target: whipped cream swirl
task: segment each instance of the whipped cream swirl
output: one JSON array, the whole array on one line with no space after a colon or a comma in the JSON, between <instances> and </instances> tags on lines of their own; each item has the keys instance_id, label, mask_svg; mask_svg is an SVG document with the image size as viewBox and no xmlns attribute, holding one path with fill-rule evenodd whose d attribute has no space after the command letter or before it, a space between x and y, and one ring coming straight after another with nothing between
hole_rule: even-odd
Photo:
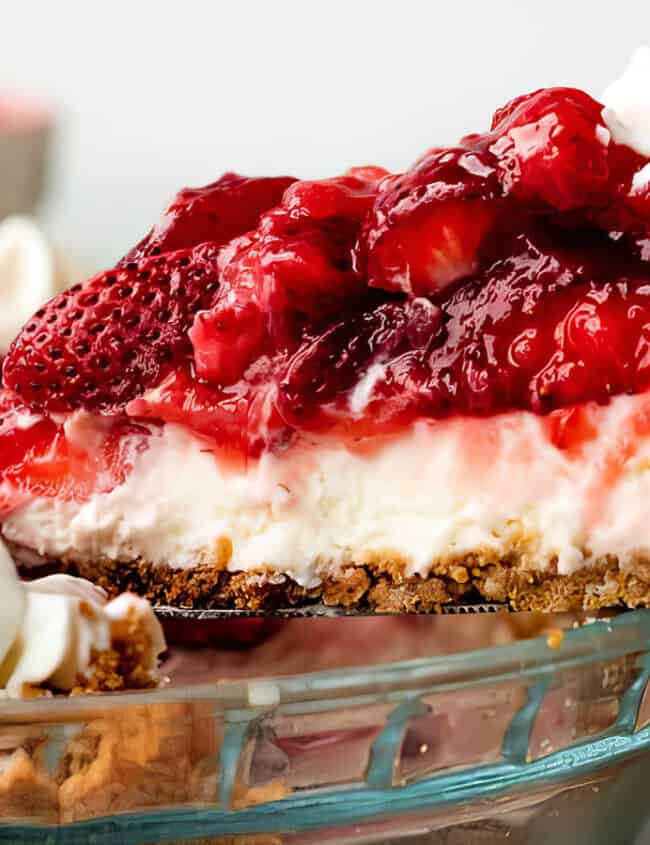
<instances>
[{"instance_id":1,"label":"whipped cream swirl","mask_svg":"<svg viewBox=\"0 0 650 845\"><path fill-rule=\"evenodd\" d=\"M642 156L650 157L650 47L644 46L636 50L623 74L605 90L602 100L605 105L603 112L603 119L615 142L626 145Z\"/></svg>"},{"instance_id":2,"label":"whipped cream swirl","mask_svg":"<svg viewBox=\"0 0 650 845\"><path fill-rule=\"evenodd\" d=\"M157 672L158 655L165 650L165 642L160 625L147 601L127 593L107 603L105 592L85 580L61 574L54 575L26 583L21 582L5 546L0 542L0 685L10 697L20 697L30 688L45 686L58 691L67 692L74 688L82 678L91 678L96 655L111 648L113 626L135 615L146 631L151 645L145 667L153 679Z\"/></svg>"}]
</instances>

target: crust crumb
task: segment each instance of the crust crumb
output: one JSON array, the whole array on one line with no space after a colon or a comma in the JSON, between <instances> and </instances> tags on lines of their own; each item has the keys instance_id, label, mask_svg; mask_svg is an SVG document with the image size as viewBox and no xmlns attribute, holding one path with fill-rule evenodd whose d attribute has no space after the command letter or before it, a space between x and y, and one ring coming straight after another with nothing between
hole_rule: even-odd
<instances>
[{"instance_id":1,"label":"crust crumb","mask_svg":"<svg viewBox=\"0 0 650 845\"><path fill-rule=\"evenodd\" d=\"M365 569L358 567L346 567L338 576L325 581L322 593L322 597L324 604L331 606L356 607L367 593L371 584L371 580Z\"/></svg>"},{"instance_id":2,"label":"crust crumb","mask_svg":"<svg viewBox=\"0 0 650 845\"><path fill-rule=\"evenodd\" d=\"M408 575L408 561L394 550L388 549L351 557L339 568L322 563L317 572L322 581L312 588L305 588L288 575L265 565L250 571L228 571L223 565L225 558L232 555L232 546L221 537L218 542L218 563L196 565L180 570L138 559L129 561L89 560L71 556L47 566L48 571L62 571L87 578L105 589L112 596L128 590L149 599L152 603L191 608L234 608L260 612L317 602L365 611L415 613L434 612L449 603L486 602L508 603L515 610L551 612L592 611L602 608L650 606L650 556L620 564L616 557L590 558L588 565L568 576L557 573L557 561L547 561L543 567L533 565L534 555L522 538L514 538L508 553L500 557L494 548L481 548L435 561L427 576ZM42 572L30 567L20 573L30 577Z\"/></svg>"},{"instance_id":3,"label":"crust crumb","mask_svg":"<svg viewBox=\"0 0 650 845\"><path fill-rule=\"evenodd\" d=\"M217 538L214 544L213 564L217 569L224 570L226 569L233 553L233 545L231 540L229 537L222 535Z\"/></svg>"}]
</instances>

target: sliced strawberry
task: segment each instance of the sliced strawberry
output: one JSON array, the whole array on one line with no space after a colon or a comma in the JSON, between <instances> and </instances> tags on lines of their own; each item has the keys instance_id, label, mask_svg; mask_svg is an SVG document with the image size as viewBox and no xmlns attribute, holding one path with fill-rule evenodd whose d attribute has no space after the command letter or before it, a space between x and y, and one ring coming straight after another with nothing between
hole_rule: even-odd
<instances>
[{"instance_id":1,"label":"sliced strawberry","mask_svg":"<svg viewBox=\"0 0 650 845\"><path fill-rule=\"evenodd\" d=\"M226 173L219 180L201 188L187 188L180 191L165 211L161 222L155 225L145 238L122 259L120 266L150 256L193 247L206 242L222 245L256 227L263 212L280 203L284 192L295 180L290 177L260 178L248 178L232 173Z\"/></svg>"},{"instance_id":2,"label":"sliced strawberry","mask_svg":"<svg viewBox=\"0 0 650 845\"><path fill-rule=\"evenodd\" d=\"M231 304L227 302L217 304L213 310L200 312L197 316L189 333L193 347L196 373L201 377L227 384L234 383L258 354L266 335L266 322L263 311L251 301Z\"/></svg>"},{"instance_id":3,"label":"sliced strawberry","mask_svg":"<svg viewBox=\"0 0 650 845\"><path fill-rule=\"evenodd\" d=\"M379 185L390 174L385 169L373 166L351 168L342 176L329 179L308 181L304 180L295 182L287 191L283 199L282 205L290 214L293 219L308 217L313 220L337 219L348 218L360 221L373 205Z\"/></svg>"},{"instance_id":4,"label":"sliced strawberry","mask_svg":"<svg viewBox=\"0 0 650 845\"><path fill-rule=\"evenodd\" d=\"M504 195L510 195L520 202L553 209L563 212L606 204L611 197L609 134L601 118L602 106L582 91L566 88L547 88L518 99L495 114L492 131L487 138L491 151L497 159Z\"/></svg>"},{"instance_id":5,"label":"sliced strawberry","mask_svg":"<svg viewBox=\"0 0 650 845\"><path fill-rule=\"evenodd\" d=\"M491 133L487 137L491 151L499 161L499 171L504 194L539 211L571 215L578 225L593 224L618 238L623 234L632 242L650 238L650 189L645 168L648 161L628 147L614 142L604 122L602 105L580 90L550 87L519 98L495 114ZM643 245L638 243L635 252L642 255Z\"/></svg>"},{"instance_id":6,"label":"sliced strawberry","mask_svg":"<svg viewBox=\"0 0 650 845\"><path fill-rule=\"evenodd\" d=\"M461 148L445 150L434 150L425 156L409 172L383 182L372 212L366 220L356 251L356 265L366 272L371 286L392 291L402 291L414 296L436 293L451 283L476 271L479 265L479 250L497 221L500 188L495 161L486 151L476 152Z\"/></svg>"},{"instance_id":7,"label":"sliced strawberry","mask_svg":"<svg viewBox=\"0 0 650 845\"><path fill-rule=\"evenodd\" d=\"M456 280L472 275L494 257L501 229L523 231L531 214L552 217L566 224L592 222L609 232L626 232L638 240L650 237L650 188L641 188L643 159L632 151L612 142L602 119L602 105L577 89L549 88L518 98L496 112L490 133L465 136L458 148L430 151L407 173L384 182L356 250L359 267L367 268L370 285L390 290L400 290L412 295L435 294Z\"/></svg>"},{"instance_id":8,"label":"sliced strawberry","mask_svg":"<svg viewBox=\"0 0 650 845\"><path fill-rule=\"evenodd\" d=\"M390 290L406 292L414 296L434 294L458 279L471 275L478 270L480 250L488 234L494 227L497 217L497 210L494 203L480 199L470 200L453 200L426 207L406 219L402 224L389 229L372 252L368 265L370 284Z\"/></svg>"},{"instance_id":9,"label":"sliced strawberry","mask_svg":"<svg viewBox=\"0 0 650 845\"><path fill-rule=\"evenodd\" d=\"M324 316L335 311L343 300L353 297L365 288L365 282L353 268L353 250L362 220L372 207L380 184L389 175L380 167L353 168L342 176L326 180L297 182L286 192L282 206L264 216L248 252L244 253L245 267L256 279L256 296L266 313L291 310ZM227 281L237 284L241 273L240 263L235 259L224 268L224 288ZM256 262L249 261L251 253L257 258Z\"/></svg>"},{"instance_id":10,"label":"sliced strawberry","mask_svg":"<svg viewBox=\"0 0 650 845\"><path fill-rule=\"evenodd\" d=\"M625 257L610 246L604 237L588 239L587 243L561 245L558 232L553 243L542 237L523 236L510 246L512 255L487 269L482 278L465 283L445 303L447 339L430 360L433 377L429 379L434 404L449 402L451 408L472 413L492 412L495 408L524 407L541 413L591 400L604 403L613 394L645 387L649 374L642 369L643 350L638 347L650 323L649 270L641 264L631 264L623 270Z\"/></svg>"},{"instance_id":11,"label":"sliced strawberry","mask_svg":"<svg viewBox=\"0 0 650 845\"><path fill-rule=\"evenodd\" d=\"M341 307L341 303L360 294L366 285L353 267L353 248L359 233L360 222L374 201L378 184L387 174L379 168L359 168L337 178L318 182L297 182L286 191L282 205L263 216L257 230L230 244L221 255L221 289L218 300L210 312L199 314L190 333L194 349L196 373L214 384L227 385L236 382L259 355L295 348L300 339L305 321L313 318L324 319Z\"/></svg>"},{"instance_id":12,"label":"sliced strawberry","mask_svg":"<svg viewBox=\"0 0 650 845\"><path fill-rule=\"evenodd\" d=\"M49 418L33 414L8 390L1 390L0 395L0 472L3 490L3 507L5 511L11 510L31 495L53 496L65 491L70 483L70 468L69 455L62 428Z\"/></svg>"},{"instance_id":13,"label":"sliced strawberry","mask_svg":"<svg viewBox=\"0 0 650 845\"><path fill-rule=\"evenodd\" d=\"M545 115L565 106L570 109L580 111L585 119L595 124L601 120L603 105L582 90L568 87L547 87L514 98L495 111L491 123L490 132L496 135L502 134L514 126L531 125Z\"/></svg>"},{"instance_id":14,"label":"sliced strawberry","mask_svg":"<svg viewBox=\"0 0 650 845\"><path fill-rule=\"evenodd\" d=\"M214 304L218 286L217 247L204 245L191 250L185 250L132 263L123 268L102 273L58 296L37 313L13 343L4 365L4 380L30 407L58 412L83 408L105 411L118 408L157 382L164 370L190 356L191 348L187 333L196 313Z\"/></svg>"},{"instance_id":15,"label":"sliced strawberry","mask_svg":"<svg viewBox=\"0 0 650 845\"><path fill-rule=\"evenodd\" d=\"M349 419L351 411L355 415L366 409L350 407L351 392L359 383L360 376L366 375L373 364L388 368L390 362L408 360L409 370L418 365L412 360L415 353L422 355L435 343L442 320L441 311L428 300L417 299L384 304L360 314L347 314L315 339L305 341L279 373L279 387L276 403L279 413L288 425L299 428L315 429L339 426ZM367 390L366 402L373 396L373 388L371 384Z\"/></svg>"}]
</instances>

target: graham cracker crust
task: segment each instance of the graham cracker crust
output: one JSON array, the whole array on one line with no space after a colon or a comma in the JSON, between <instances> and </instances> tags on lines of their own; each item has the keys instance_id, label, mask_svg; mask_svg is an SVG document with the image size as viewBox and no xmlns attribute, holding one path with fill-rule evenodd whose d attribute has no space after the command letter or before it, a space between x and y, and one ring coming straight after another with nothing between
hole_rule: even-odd
<instances>
[{"instance_id":1,"label":"graham cracker crust","mask_svg":"<svg viewBox=\"0 0 650 845\"><path fill-rule=\"evenodd\" d=\"M650 605L650 558L641 557L621 568L616 557L601 559L570 575L560 575L552 560L545 569L532 569L526 558L515 554L509 559L496 559L491 549L448 559L435 565L427 577L405 575L406 563L390 551L342 567L334 573L323 572L321 584L311 589L305 589L289 576L267 568L232 573L219 565L197 565L181 571L140 560L121 562L108 560L92 561L69 558L54 565L53 569L84 577L105 588L111 596L127 590L145 597L155 604L190 608L239 609L262 612L314 603L366 611L398 613L437 612L443 605L473 602L504 602L516 611L589 611L618 606L637 607ZM29 568L21 572L28 577L34 576L36 570Z\"/></svg>"}]
</instances>

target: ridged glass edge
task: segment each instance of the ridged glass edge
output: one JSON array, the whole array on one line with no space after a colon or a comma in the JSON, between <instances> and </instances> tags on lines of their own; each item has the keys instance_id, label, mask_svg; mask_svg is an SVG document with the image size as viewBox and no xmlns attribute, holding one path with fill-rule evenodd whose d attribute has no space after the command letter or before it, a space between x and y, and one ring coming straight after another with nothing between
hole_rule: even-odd
<instances>
[{"instance_id":1,"label":"ridged glass edge","mask_svg":"<svg viewBox=\"0 0 650 845\"><path fill-rule=\"evenodd\" d=\"M190 809L119 815L57 827L42 825L9 825L0 827L0 842L27 845L86 845L94 840L99 845L140 845L144 842L173 842L180 839L243 834L299 831L378 819L400 813L447 808L451 805L499 797L514 788L533 785L537 788L560 783L569 778L587 777L606 767L650 749L650 727L631 735L614 735L578 744L529 763L505 763L475 767L470 770L435 776L404 786L385 788L360 787L331 789L322 794L313 792L242 810Z\"/></svg>"},{"instance_id":2,"label":"ridged glass edge","mask_svg":"<svg viewBox=\"0 0 650 845\"><path fill-rule=\"evenodd\" d=\"M565 632L560 648L551 648L544 637L451 655L421 658L397 663L381 664L363 669L358 667L293 676L258 678L252 681L230 680L137 692L103 694L100 699L96 696L22 700L0 699L0 721L23 719L62 720L83 718L85 709L94 714L100 709L107 711L124 705L149 704L179 701L212 702L218 712L254 706L250 693L262 684L272 691L273 706L317 702L321 704L330 700L376 698L381 693L388 699L393 692L454 689L512 679L539 678L559 670L650 650L650 610L637 610L624 613L611 620L598 621Z\"/></svg>"}]
</instances>

